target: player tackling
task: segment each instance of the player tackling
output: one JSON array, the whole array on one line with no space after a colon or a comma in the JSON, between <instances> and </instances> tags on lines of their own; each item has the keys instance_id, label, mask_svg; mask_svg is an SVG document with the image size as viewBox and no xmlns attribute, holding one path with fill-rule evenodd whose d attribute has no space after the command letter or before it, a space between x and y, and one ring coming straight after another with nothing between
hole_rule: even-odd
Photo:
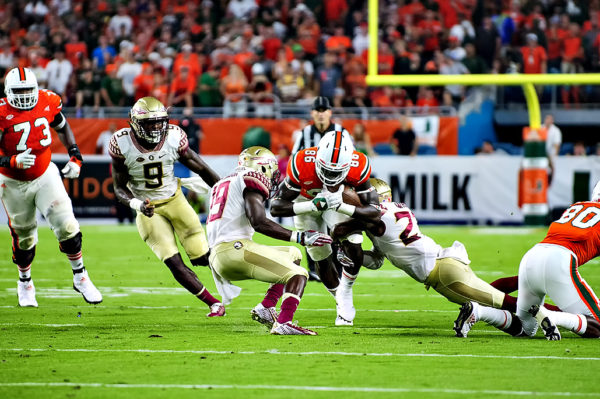
<instances>
[{"instance_id":1,"label":"player tackling","mask_svg":"<svg viewBox=\"0 0 600 399\"><path fill-rule=\"evenodd\" d=\"M225 316L225 307L212 296L199 280L195 273L185 265L177 247L176 235L193 265L208 265L208 244L198 216L183 195L178 178L174 174L174 164L177 160L197 174L211 187L220 177L189 147L186 133L178 126L170 124L167 110L160 101L152 97L143 97L136 102L130 112L130 127L122 129L114 133L110 140L109 151L112 158L114 186L116 198L136 211L136 224L141 237L160 260L164 262L178 282L210 307L207 317Z\"/></svg>"},{"instance_id":2,"label":"player tackling","mask_svg":"<svg viewBox=\"0 0 600 399\"><path fill-rule=\"evenodd\" d=\"M36 292L31 276L31 268L38 239L36 217L36 208L40 211L50 225L59 243L60 251L66 254L73 270L73 287L89 303L96 304L102 302L102 295L92 283L84 266L81 249L82 237L78 223L74 216L71 201L65 189L57 167L51 160L50 145L52 141L50 128L54 129L63 145L68 149L70 159L62 171L65 178L78 179L82 163L82 158L71 129L63 113L60 96L48 90L39 90L36 78L32 70L25 68L13 68L5 76L5 98L0 99L0 196L8 217L12 243L13 262L18 266L19 276L17 291L20 306L37 307Z\"/></svg>"},{"instance_id":3,"label":"player tackling","mask_svg":"<svg viewBox=\"0 0 600 399\"><path fill-rule=\"evenodd\" d=\"M291 246L267 246L251 241L255 231L276 239L305 245L310 247L328 245L333 241L328 235L313 231L289 231L266 217L265 203L277 187L279 176L277 160L271 151L263 147L255 146L243 151L239 156L238 167L233 174L221 180L212 187L210 209L207 224L208 239L211 247L210 264L216 274L215 279L219 286L218 279L235 280L254 279L272 284L268 290L264 300L251 310L251 315L253 319L269 327L272 335L317 335L317 333L293 323L293 317L304 291L308 276L307 270L299 266L302 255L298 248ZM281 296L282 301L279 315L275 309Z\"/></svg>"}]
</instances>

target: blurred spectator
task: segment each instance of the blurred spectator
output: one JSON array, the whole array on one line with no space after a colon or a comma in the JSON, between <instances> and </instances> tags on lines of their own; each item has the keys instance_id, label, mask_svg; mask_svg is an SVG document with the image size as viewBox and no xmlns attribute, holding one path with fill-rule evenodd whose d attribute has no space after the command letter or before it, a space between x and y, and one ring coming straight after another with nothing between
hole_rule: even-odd
<instances>
[{"instance_id":1,"label":"blurred spectator","mask_svg":"<svg viewBox=\"0 0 600 399\"><path fill-rule=\"evenodd\" d=\"M275 35L274 29L270 26L265 28L265 34L264 38L262 42L262 48L264 52L264 55L268 60L275 61L277 60L279 51L282 47L282 43L280 39Z\"/></svg>"},{"instance_id":2,"label":"blurred spectator","mask_svg":"<svg viewBox=\"0 0 600 399\"><path fill-rule=\"evenodd\" d=\"M9 69L13 67L15 60L14 54L11 47L10 40L7 38L3 38L1 39L2 44L0 54L0 75L3 77Z\"/></svg>"},{"instance_id":3,"label":"blurred spectator","mask_svg":"<svg viewBox=\"0 0 600 399\"><path fill-rule=\"evenodd\" d=\"M150 93L150 96L154 97L160 100L164 104L168 104L169 86L166 82L166 79L160 71L160 70L155 69L152 78L152 85Z\"/></svg>"},{"instance_id":4,"label":"blurred spectator","mask_svg":"<svg viewBox=\"0 0 600 399\"><path fill-rule=\"evenodd\" d=\"M329 52L324 55L324 62L322 66L317 69L315 84L315 90L319 96L327 97L331 102L335 94L335 89L341 85L341 74L335 65L335 55Z\"/></svg>"},{"instance_id":5,"label":"blurred spectator","mask_svg":"<svg viewBox=\"0 0 600 399\"><path fill-rule=\"evenodd\" d=\"M253 77L248 87L248 94L250 98L254 103L255 115L258 117L267 117L269 118L274 116L274 109L273 86L266 76L261 64L255 64L252 68ZM291 65L287 67L291 70Z\"/></svg>"},{"instance_id":6,"label":"blurred spectator","mask_svg":"<svg viewBox=\"0 0 600 399\"><path fill-rule=\"evenodd\" d=\"M452 75L469 74L468 69L460 62L455 60L450 56L446 55L442 55L438 52L436 56L439 64L439 71L441 75ZM445 98L448 93L451 100L445 100L445 105L457 105L461 102L464 95L464 86L460 85L445 85Z\"/></svg>"},{"instance_id":7,"label":"blurred spectator","mask_svg":"<svg viewBox=\"0 0 600 399\"><path fill-rule=\"evenodd\" d=\"M100 35L98 41L99 41L98 46L93 50L92 54L92 58L94 63L97 68L103 69L107 64L111 63L112 59L117 55L115 48L109 44L107 37L104 35Z\"/></svg>"},{"instance_id":8,"label":"blurred spectator","mask_svg":"<svg viewBox=\"0 0 600 399\"><path fill-rule=\"evenodd\" d=\"M553 174L555 167L556 162L556 158L559 154L560 149L562 142L562 135L561 131L554 123L554 119L553 115L549 114L545 117L543 126L547 132L545 148L549 163L550 174Z\"/></svg>"},{"instance_id":9,"label":"blurred spectator","mask_svg":"<svg viewBox=\"0 0 600 399\"><path fill-rule=\"evenodd\" d=\"M390 143L392 146L394 153L400 155L408 155L413 156L417 155L418 145L416 140L416 136L409 118L405 116L400 116L400 127L394 132Z\"/></svg>"},{"instance_id":10,"label":"blurred spectator","mask_svg":"<svg viewBox=\"0 0 600 399\"><path fill-rule=\"evenodd\" d=\"M466 52L464 48L460 44L460 39L455 36L451 36L448 40L449 46L444 52L448 57L458 62L463 60L466 56Z\"/></svg>"},{"instance_id":11,"label":"blurred spectator","mask_svg":"<svg viewBox=\"0 0 600 399\"><path fill-rule=\"evenodd\" d=\"M75 32L71 32L69 36L69 40L64 44L66 58L70 61L72 65L75 69L79 68L81 60L88 58L88 53L86 43L79 39L79 35Z\"/></svg>"},{"instance_id":12,"label":"blurred spectator","mask_svg":"<svg viewBox=\"0 0 600 399\"><path fill-rule=\"evenodd\" d=\"M470 74L482 74L487 73L488 69L489 69L483 58L476 54L476 49L473 43L468 43L465 45L466 57L462 61L463 65L468 69Z\"/></svg>"},{"instance_id":13,"label":"blurred spectator","mask_svg":"<svg viewBox=\"0 0 600 399\"><path fill-rule=\"evenodd\" d=\"M175 57L173 64L173 74L178 75L183 68L187 68L189 77L190 75L195 81L200 77L201 73L201 66L198 54L192 52L193 48L190 43L184 43L181 48L182 51Z\"/></svg>"},{"instance_id":14,"label":"blurred spectator","mask_svg":"<svg viewBox=\"0 0 600 399\"><path fill-rule=\"evenodd\" d=\"M198 93L198 99L200 107L216 107L222 105L222 96L220 90L220 84L218 79L219 72L214 68L210 68L205 72L203 73L200 79Z\"/></svg>"},{"instance_id":15,"label":"blurred spectator","mask_svg":"<svg viewBox=\"0 0 600 399\"><path fill-rule=\"evenodd\" d=\"M314 73L314 68L313 63L305 58L305 53L303 47L297 43L293 45L292 44L291 48L294 58L291 62L291 66L293 70L301 76L304 79L306 87L312 84Z\"/></svg>"},{"instance_id":16,"label":"blurred spectator","mask_svg":"<svg viewBox=\"0 0 600 399\"><path fill-rule=\"evenodd\" d=\"M496 57L501 44L499 34L490 17L485 17L483 20L482 26L477 29L475 43L476 51L485 61L489 68L491 68L493 61Z\"/></svg>"},{"instance_id":17,"label":"blurred spectator","mask_svg":"<svg viewBox=\"0 0 600 399\"><path fill-rule=\"evenodd\" d=\"M439 107L439 102L435 96L433 90L427 87L421 86L419 89L418 97L416 105L418 107L428 108L431 107Z\"/></svg>"},{"instance_id":18,"label":"blurred spectator","mask_svg":"<svg viewBox=\"0 0 600 399\"><path fill-rule=\"evenodd\" d=\"M245 116L247 108L247 102L244 95L248 86L248 82L243 72L239 66L233 63L229 68L228 74L221 79L220 89L222 94L226 101L224 112L225 115Z\"/></svg>"},{"instance_id":19,"label":"blurred spectator","mask_svg":"<svg viewBox=\"0 0 600 399\"><path fill-rule=\"evenodd\" d=\"M135 60L132 52L128 50L123 51L124 57L124 62L119 67L116 76L117 78L121 79L125 97L125 101L124 105L134 105L135 88L133 82L136 76L138 76L142 71L142 65Z\"/></svg>"},{"instance_id":20,"label":"blurred spectator","mask_svg":"<svg viewBox=\"0 0 600 399\"><path fill-rule=\"evenodd\" d=\"M112 33L116 37L121 37L119 36L129 37L131 34L133 26L133 20L128 14L127 6L122 4L117 6L117 14L111 17L108 26Z\"/></svg>"},{"instance_id":21,"label":"blurred spectator","mask_svg":"<svg viewBox=\"0 0 600 399\"><path fill-rule=\"evenodd\" d=\"M365 126L361 123L356 123L351 134L353 139L356 151L360 152L368 156L368 157L372 157L376 155L371 144L370 136L366 131Z\"/></svg>"},{"instance_id":22,"label":"blurred spectator","mask_svg":"<svg viewBox=\"0 0 600 399\"><path fill-rule=\"evenodd\" d=\"M282 101L283 102L295 102L301 98L303 89L304 89L305 85L304 79L296 72L295 72L290 64L287 64L282 76L277 80L276 85L278 94Z\"/></svg>"},{"instance_id":23,"label":"blurred spectator","mask_svg":"<svg viewBox=\"0 0 600 399\"><path fill-rule=\"evenodd\" d=\"M417 25L420 31L420 36L424 43L424 47L423 47L425 58L430 58L434 51L438 50L440 48L439 37L442 32L442 24L436 19L434 10L429 9L425 11L425 17Z\"/></svg>"},{"instance_id":24,"label":"blurred spectator","mask_svg":"<svg viewBox=\"0 0 600 399\"><path fill-rule=\"evenodd\" d=\"M280 181L283 181L286 175L287 168L291 154L290 150L285 144L281 144L277 155L278 163L278 169L280 173Z\"/></svg>"},{"instance_id":25,"label":"blurred spectator","mask_svg":"<svg viewBox=\"0 0 600 399\"><path fill-rule=\"evenodd\" d=\"M361 56L365 50L367 50L369 46L368 28L368 24L365 22L361 22L359 26L355 30L355 34L352 43L353 48L356 55Z\"/></svg>"},{"instance_id":26,"label":"blurred spectator","mask_svg":"<svg viewBox=\"0 0 600 399\"><path fill-rule=\"evenodd\" d=\"M123 106L125 102L125 94L122 83L122 80L117 77L117 68L115 64L110 64L106 66L106 76L102 78L101 83L100 94L104 105L111 107L114 106Z\"/></svg>"},{"instance_id":27,"label":"blurred spectator","mask_svg":"<svg viewBox=\"0 0 600 399\"><path fill-rule=\"evenodd\" d=\"M143 97L149 96L152 90L154 84L153 69L150 65L146 63L142 67L142 72L134 78L133 82L134 92L134 97L135 101Z\"/></svg>"},{"instance_id":28,"label":"blurred spectator","mask_svg":"<svg viewBox=\"0 0 600 399\"><path fill-rule=\"evenodd\" d=\"M581 72L581 59L583 55L583 50L581 46L581 38L579 35L579 26L572 22L569 26L569 30L566 36L563 40L563 46L561 68L561 73L565 74L572 73L577 73ZM561 89L561 94L563 103L567 108L572 97L574 104L579 104L579 87L574 85L569 87L564 85Z\"/></svg>"},{"instance_id":29,"label":"blurred spectator","mask_svg":"<svg viewBox=\"0 0 600 399\"><path fill-rule=\"evenodd\" d=\"M325 20L330 27L338 25L345 21L348 10L348 4L346 0L328 0L324 2L324 12Z\"/></svg>"},{"instance_id":30,"label":"blurred spectator","mask_svg":"<svg viewBox=\"0 0 600 399\"><path fill-rule=\"evenodd\" d=\"M116 132L117 128L115 123L111 122L108 127L108 129L101 132L97 140L95 152L96 154L109 155L109 145L112 135Z\"/></svg>"},{"instance_id":31,"label":"blurred spectator","mask_svg":"<svg viewBox=\"0 0 600 399\"><path fill-rule=\"evenodd\" d=\"M41 64L41 58L38 52L32 51L29 55L30 65L29 67L32 71L36 77L38 84L40 88L46 88L48 79L47 76L47 72L45 68Z\"/></svg>"},{"instance_id":32,"label":"blurred spectator","mask_svg":"<svg viewBox=\"0 0 600 399\"><path fill-rule=\"evenodd\" d=\"M190 73L189 69L186 67L182 67L172 80L170 86L168 100L167 102L168 106L183 107L193 107L193 93L195 92L196 84L196 80Z\"/></svg>"},{"instance_id":33,"label":"blurred spectator","mask_svg":"<svg viewBox=\"0 0 600 399\"><path fill-rule=\"evenodd\" d=\"M66 93L66 89L73 70L72 64L65 58L65 53L63 48L56 49L54 54L55 58L50 61L46 66L46 70L48 81L48 89L63 97L63 102L67 104Z\"/></svg>"},{"instance_id":34,"label":"blurred spectator","mask_svg":"<svg viewBox=\"0 0 600 399\"><path fill-rule=\"evenodd\" d=\"M573 150L573 156L587 156L587 152L585 144L583 141L578 141L574 143Z\"/></svg>"},{"instance_id":35,"label":"blurred spectator","mask_svg":"<svg viewBox=\"0 0 600 399\"><path fill-rule=\"evenodd\" d=\"M183 118L179 121L179 125L184 131L188 137L189 147L196 152L200 154L200 146L203 135L202 129L200 125L196 121L193 117L193 112L192 108L185 107L183 111Z\"/></svg>"},{"instance_id":36,"label":"blurred spectator","mask_svg":"<svg viewBox=\"0 0 600 399\"><path fill-rule=\"evenodd\" d=\"M335 52L339 54L345 53L346 49L350 48L352 45L350 38L345 35L343 27L336 27L332 36L329 37L326 42L325 45L327 51Z\"/></svg>"},{"instance_id":37,"label":"blurred spectator","mask_svg":"<svg viewBox=\"0 0 600 399\"><path fill-rule=\"evenodd\" d=\"M466 20L465 14L461 12L458 16L459 21L449 29L449 37L455 37L460 44L465 43L465 40L471 40L475 38L475 30L471 22L467 18Z\"/></svg>"},{"instance_id":38,"label":"blurred spectator","mask_svg":"<svg viewBox=\"0 0 600 399\"><path fill-rule=\"evenodd\" d=\"M240 20L245 21L253 19L259 9L255 0L231 0L227 6L227 16Z\"/></svg>"},{"instance_id":39,"label":"blurred spectator","mask_svg":"<svg viewBox=\"0 0 600 399\"><path fill-rule=\"evenodd\" d=\"M81 69L77 79L76 104L77 113L79 117L83 106L93 106L95 112L98 111L100 104L100 90L101 84L99 75L95 74L92 68L91 61L85 60L84 66L86 69Z\"/></svg>"},{"instance_id":40,"label":"blurred spectator","mask_svg":"<svg viewBox=\"0 0 600 399\"><path fill-rule=\"evenodd\" d=\"M481 147L475 149L475 154L478 155L489 155L497 153L493 145L490 141L484 140L481 146Z\"/></svg>"},{"instance_id":41,"label":"blurred spectator","mask_svg":"<svg viewBox=\"0 0 600 399\"><path fill-rule=\"evenodd\" d=\"M530 74L537 74L546 73L547 69L547 55L545 49L539 45L537 36L533 33L529 33L526 37L527 45L520 48L523 60L523 73Z\"/></svg>"}]
</instances>

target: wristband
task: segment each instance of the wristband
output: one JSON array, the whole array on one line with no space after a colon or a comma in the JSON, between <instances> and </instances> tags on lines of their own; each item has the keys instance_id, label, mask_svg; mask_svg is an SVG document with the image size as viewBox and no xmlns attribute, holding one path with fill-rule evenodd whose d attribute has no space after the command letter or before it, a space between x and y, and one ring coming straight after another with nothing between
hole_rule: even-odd
<instances>
[{"instance_id":1,"label":"wristband","mask_svg":"<svg viewBox=\"0 0 600 399\"><path fill-rule=\"evenodd\" d=\"M134 198L129 201L129 206L130 208L141 212L142 210L143 201L142 201L138 199Z\"/></svg>"},{"instance_id":2,"label":"wristband","mask_svg":"<svg viewBox=\"0 0 600 399\"><path fill-rule=\"evenodd\" d=\"M338 207L337 212L344 214L348 216L353 216L354 212L355 214L356 206L345 203L343 203Z\"/></svg>"},{"instance_id":3,"label":"wristband","mask_svg":"<svg viewBox=\"0 0 600 399\"><path fill-rule=\"evenodd\" d=\"M315 210L312 201L303 201L301 202L297 202L293 204L293 211L295 215L298 215L311 212Z\"/></svg>"},{"instance_id":4,"label":"wristband","mask_svg":"<svg viewBox=\"0 0 600 399\"><path fill-rule=\"evenodd\" d=\"M289 241L294 243L298 243L298 233L297 231L293 231L292 230L290 239Z\"/></svg>"},{"instance_id":5,"label":"wristband","mask_svg":"<svg viewBox=\"0 0 600 399\"><path fill-rule=\"evenodd\" d=\"M68 153L70 157L74 157L80 161L82 161L82 157L79 149L77 145L78 144L72 144L68 149Z\"/></svg>"}]
</instances>

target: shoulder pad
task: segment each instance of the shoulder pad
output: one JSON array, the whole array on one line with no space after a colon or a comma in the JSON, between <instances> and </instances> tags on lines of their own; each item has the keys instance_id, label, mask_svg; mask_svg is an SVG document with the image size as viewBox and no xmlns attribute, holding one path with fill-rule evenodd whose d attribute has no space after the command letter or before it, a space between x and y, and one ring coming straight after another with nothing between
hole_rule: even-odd
<instances>
[{"instance_id":1,"label":"shoulder pad","mask_svg":"<svg viewBox=\"0 0 600 399\"><path fill-rule=\"evenodd\" d=\"M251 190L256 191L263 195L267 198L269 198L271 189L271 183L267 177L263 174L255 171L245 171L242 177L244 184L246 188Z\"/></svg>"}]
</instances>

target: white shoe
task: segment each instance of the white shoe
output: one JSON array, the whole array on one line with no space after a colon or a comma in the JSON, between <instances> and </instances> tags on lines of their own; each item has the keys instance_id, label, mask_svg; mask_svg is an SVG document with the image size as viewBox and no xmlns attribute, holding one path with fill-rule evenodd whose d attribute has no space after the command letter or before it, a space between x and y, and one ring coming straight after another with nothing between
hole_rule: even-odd
<instances>
[{"instance_id":1,"label":"white shoe","mask_svg":"<svg viewBox=\"0 0 600 399\"><path fill-rule=\"evenodd\" d=\"M277 319L278 315L275 307L266 308L260 303L254 307L250 312L252 320L254 320L266 326L270 329L272 328Z\"/></svg>"},{"instance_id":2,"label":"white shoe","mask_svg":"<svg viewBox=\"0 0 600 399\"><path fill-rule=\"evenodd\" d=\"M345 319L338 314L337 318L336 316L335 325L338 326L353 326L353 321L350 321Z\"/></svg>"},{"instance_id":3,"label":"white shoe","mask_svg":"<svg viewBox=\"0 0 600 399\"><path fill-rule=\"evenodd\" d=\"M477 315L477 311L479 304L472 302L466 302L461 306L459 314L457 318L454 323L454 327L453 328L456 334L455 336L458 337L466 338L470 330L473 326L478 320Z\"/></svg>"},{"instance_id":4,"label":"white shoe","mask_svg":"<svg viewBox=\"0 0 600 399\"><path fill-rule=\"evenodd\" d=\"M101 303L103 299L102 295L99 291L94 285L89 278L88 272L84 269L81 273L75 273L73 276L73 286L74 290L82 294L85 301L91 304L96 304Z\"/></svg>"},{"instance_id":5,"label":"white shoe","mask_svg":"<svg viewBox=\"0 0 600 399\"><path fill-rule=\"evenodd\" d=\"M19 306L24 307L38 307L38 304L36 300L35 295L36 291L32 280L23 282L19 280L17 289Z\"/></svg>"},{"instance_id":6,"label":"white shoe","mask_svg":"<svg viewBox=\"0 0 600 399\"><path fill-rule=\"evenodd\" d=\"M296 324L289 321L285 323L279 323L275 321L271 329L270 333L274 335L316 335L318 334L314 331L301 327Z\"/></svg>"},{"instance_id":7,"label":"white shoe","mask_svg":"<svg viewBox=\"0 0 600 399\"><path fill-rule=\"evenodd\" d=\"M353 304L353 296L352 287L343 286L341 283L336 292L336 305L337 314L336 325L353 325L353 321L356 314L356 310ZM338 324L338 319L343 319L344 323L342 324Z\"/></svg>"},{"instance_id":8,"label":"white shoe","mask_svg":"<svg viewBox=\"0 0 600 399\"><path fill-rule=\"evenodd\" d=\"M207 317L222 317L226 315L226 311L224 306L222 303L218 302L210 306L210 311L207 315Z\"/></svg>"}]
</instances>

